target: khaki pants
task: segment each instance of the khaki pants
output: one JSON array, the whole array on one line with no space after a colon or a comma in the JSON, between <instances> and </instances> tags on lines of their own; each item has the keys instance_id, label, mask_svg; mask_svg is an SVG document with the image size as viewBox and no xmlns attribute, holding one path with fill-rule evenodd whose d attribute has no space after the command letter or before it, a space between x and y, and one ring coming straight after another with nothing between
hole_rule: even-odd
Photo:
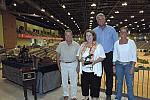
<instances>
[{"instance_id":1,"label":"khaki pants","mask_svg":"<svg viewBox=\"0 0 150 100\"><path fill-rule=\"evenodd\" d=\"M77 91L77 75L76 68L78 63L77 62L69 63L65 63L61 62L60 64L61 68L62 84L63 88L63 95L65 96L69 96L69 90L68 81L68 77L69 75L71 90L71 98L72 98L76 97Z\"/></svg>"}]
</instances>

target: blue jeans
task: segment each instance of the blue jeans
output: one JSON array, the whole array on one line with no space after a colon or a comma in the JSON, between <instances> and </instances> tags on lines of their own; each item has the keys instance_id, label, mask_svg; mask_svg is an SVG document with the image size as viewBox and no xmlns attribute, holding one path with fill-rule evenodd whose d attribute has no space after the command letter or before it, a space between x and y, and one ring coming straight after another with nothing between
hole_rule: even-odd
<instances>
[{"instance_id":1,"label":"blue jeans","mask_svg":"<svg viewBox=\"0 0 150 100\"><path fill-rule=\"evenodd\" d=\"M132 67L132 63L124 64L123 64L118 61L116 63L116 76L118 83L117 81L117 85L116 98L114 99L121 100L122 94L122 89L124 77L125 76L127 88L128 96L128 100L134 100L133 89L132 80L133 82L133 74L130 74L130 71Z\"/></svg>"}]
</instances>

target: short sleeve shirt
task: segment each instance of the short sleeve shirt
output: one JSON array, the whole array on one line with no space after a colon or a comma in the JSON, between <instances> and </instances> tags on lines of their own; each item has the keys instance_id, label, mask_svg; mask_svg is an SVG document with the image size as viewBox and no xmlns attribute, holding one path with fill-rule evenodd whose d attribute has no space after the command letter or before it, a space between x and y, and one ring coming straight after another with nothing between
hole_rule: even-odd
<instances>
[{"instance_id":1,"label":"short sleeve shirt","mask_svg":"<svg viewBox=\"0 0 150 100\"><path fill-rule=\"evenodd\" d=\"M66 62L71 62L76 60L76 56L79 48L80 46L77 42L73 41L72 40L72 44L68 45L66 41L62 41L64 42L59 43L58 47L56 48L56 52L60 54L60 60Z\"/></svg>"}]
</instances>

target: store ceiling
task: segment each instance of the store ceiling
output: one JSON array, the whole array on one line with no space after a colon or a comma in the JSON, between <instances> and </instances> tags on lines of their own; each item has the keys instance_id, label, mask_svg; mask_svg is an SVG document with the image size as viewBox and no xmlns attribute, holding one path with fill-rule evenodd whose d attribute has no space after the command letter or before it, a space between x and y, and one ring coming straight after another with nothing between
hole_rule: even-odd
<instances>
[{"instance_id":1,"label":"store ceiling","mask_svg":"<svg viewBox=\"0 0 150 100\"><path fill-rule=\"evenodd\" d=\"M95 18L96 14L100 13L101 12L105 14L107 19L107 23L110 25L114 26L117 30L122 26L128 26L132 33L146 33L150 32L150 0L5 0L6 2L6 6L7 10L16 15L18 19L25 20L29 22L35 23L43 26L61 30L62 31L65 29L69 28L73 30L74 34L79 34L83 32L87 29L90 28L92 29L97 26L97 24Z\"/></svg>"}]
</instances>

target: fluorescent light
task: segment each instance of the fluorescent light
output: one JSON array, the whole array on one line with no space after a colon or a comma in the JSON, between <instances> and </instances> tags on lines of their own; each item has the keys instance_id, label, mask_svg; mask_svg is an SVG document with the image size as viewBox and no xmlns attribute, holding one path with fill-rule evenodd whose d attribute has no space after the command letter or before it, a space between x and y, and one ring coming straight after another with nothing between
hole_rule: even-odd
<instances>
[{"instance_id":1,"label":"fluorescent light","mask_svg":"<svg viewBox=\"0 0 150 100\"><path fill-rule=\"evenodd\" d=\"M55 17L51 15L51 18L53 18Z\"/></svg>"},{"instance_id":2,"label":"fluorescent light","mask_svg":"<svg viewBox=\"0 0 150 100\"><path fill-rule=\"evenodd\" d=\"M45 9L42 8L41 11L44 12L45 12Z\"/></svg>"},{"instance_id":3,"label":"fluorescent light","mask_svg":"<svg viewBox=\"0 0 150 100\"><path fill-rule=\"evenodd\" d=\"M68 14L69 15L70 15L69 11Z\"/></svg>"},{"instance_id":4,"label":"fluorescent light","mask_svg":"<svg viewBox=\"0 0 150 100\"><path fill-rule=\"evenodd\" d=\"M128 21L126 18L124 21Z\"/></svg>"},{"instance_id":5,"label":"fluorescent light","mask_svg":"<svg viewBox=\"0 0 150 100\"><path fill-rule=\"evenodd\" d=\"M95 7L96 5L94 2L91 6L91 7Z\"/></svg>"},{"instance_id":6,"label":"fluorescent light","mask_svg":"<svg viewBox=\"0 0 150 100\"><path fill-rule=\"evenodd\" d=\"M110 22L109 18L107 21Z\"/></svg>"},{"instance_id":7,"label":"fluorescent light","mask_svg":"<svg viewBox=\"0 0 150 100\"><path fill-rule=\"evenodd\" d=\"M109 17L113 19L115 17L113 16Z\"/></svg>"},{"instance_id":8,"label":"fluorescent light","mask_svg":"<svg viewBox=\"0 0 150 100\"><path fill-rule=\"evenodd\" d=\"M90 20L90 22L93 22L93 20Z\"/></svg>"},{"instance_id":9,"label":"fluorescent light","mask_svg":"<svg viewBox=\"0 0 150 100\"><path fill-rule=\"evenodd\" d=\"M134 16L129 16L132 18L134 18Z\"/></svg>"},{"instance_id":10,"label":"fluorescent light","mask_svg":"<svg viewBox=\"0 0 150 100\"><path fill-rule=\"evenodd\" d=\"M91 19L95 18L91 16L90 19Z\"/></svg>"},{"instance_id":11,"label":"fluorescent light","mask_svg":"<svg viewBox=\"0 0 150 100\"><path fill-rule=\"evenodd\" d=\"M123 2L125 3L122 3L122 6L127 6L127 2Z\"/></svg>"},{"instance_id":12,"label":"fluorescent light","mask_svg":"<svg viewBox=\"0 0 150 100\"><path fill-rule=\"evenodd\" d=\"M93 12L92 10L91 14L95 14L94 10Z\"/></svg>"},{"instance_id":13,"label":"fluorescent light","mask_svg":"<svg viewBox=\"0 0 150 100\"><path fill-rule=\"evenodd\" d=\"M66 8L65 5L63 5L61 6L65 9Z\"/></svg>"},{"instance_id":14,"label":"fluorescent light","mask_svg":"<svg viewBox=\"0 0 150 100\"><path fill-rule=\"evenodd\" d=\"M116 14L120 12L119 11L115 11Z\"/></svg>"},{"instance_id":15,"label":"fluorescent light","mask_svg":"<svg viewBox=\"0 0 150 100\"><path fill-rule=\"evenodd\" d=\"M142 10L140 10L139 13L144 13L144 11Z\"/></svg>"},{"instance_id":16,"label":"fluorescent light","mask_svg":"<svg viewBox=\"0 0 150 100\"><path fill-rule=\"evenodd\" d=\"M133 22L136 23L138 22Z\"/></svg>"},{"instance_id":17,"label":"fluorescent light","mask_svg":"<svg viewBox=\"0 0 150 100\"><path fill-rule=\"evenodd\" d=\"M141 21L144 21L144 19L141 19Z\"/></svg>"},{"instance_id":18,"label":"fluorescent light","mask_svg":"<svg viewBox=\"0 0 150 100\"><path fill-rule=\"evenodd\" d=\"M14 3L13 6L16 6L16 3Z\"/></svg>"}]
</instances>

